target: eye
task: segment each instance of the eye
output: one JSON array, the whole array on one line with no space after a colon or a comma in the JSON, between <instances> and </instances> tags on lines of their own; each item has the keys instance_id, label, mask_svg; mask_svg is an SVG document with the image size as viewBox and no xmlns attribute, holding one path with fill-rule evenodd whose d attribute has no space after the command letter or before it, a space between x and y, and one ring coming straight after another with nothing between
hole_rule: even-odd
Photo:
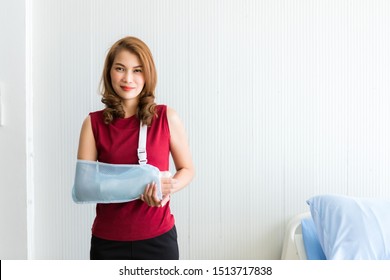
<instances>
[{"instance_id":1,"label":"eye","mask_svg":"<svg viewBox=\"0 0 390 280\"><path fill-rule=\"evenodd\" d=\"M142 69L140 68L136 68L138 69L134 69L134 73L142 73Z\"/></svg>"},{"instance_id":2,"label":"eye","mask_svg":"<svg viewBox=\"0 0 390 280\"><path fill-rule=\"evenodd\" d=\"M123 72L126 70L122 67L118 66L114 68L116 69L115 70L119 72Z\"/></svg>"}]
</instances>

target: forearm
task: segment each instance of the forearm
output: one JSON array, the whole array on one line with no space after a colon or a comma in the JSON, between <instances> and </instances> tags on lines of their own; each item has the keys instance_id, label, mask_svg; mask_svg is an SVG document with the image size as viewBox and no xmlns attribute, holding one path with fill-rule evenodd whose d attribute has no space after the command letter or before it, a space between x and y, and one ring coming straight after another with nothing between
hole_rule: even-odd
<instances>
[{"instance_id":1,"label":"forearm","mask_svg":"<svg viewBox=\"0 0 390 280\"><path fill-rule=\"evenodd\" d=\"M194 168L180 168L182 169L178 170L177 171L172 178L174 179L173 181L171 190L171 194L175 193L181 190L187 186L192 180L194 176Z\"/></svg>"}]
</instances>

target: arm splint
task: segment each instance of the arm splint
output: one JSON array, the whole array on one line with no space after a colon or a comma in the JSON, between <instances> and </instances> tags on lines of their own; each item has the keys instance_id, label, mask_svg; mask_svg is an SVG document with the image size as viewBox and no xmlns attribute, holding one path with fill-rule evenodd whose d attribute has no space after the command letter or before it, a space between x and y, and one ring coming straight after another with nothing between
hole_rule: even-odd
<instances>
[{"instance_id":1,"label":"arm splint","mask_svg":"<svg viewBox=\"0 0 390 280\"><path fill-rule=\"evenodd\" d=\"M157 186L157 196L161 201L162 197L160 179L160 172L157 167L147 164L146 149L146 142L147 126L140 124L140 131L138 152L139 164L111 164L85 160L77 160L74 184L72 190L72 197L74 202L79 203L117 203L126 202L138 199L144 192L147 185L154 182Z\"/></svg>"},{"instance_id":2,"label":"arm splint","mask_svg":"<svg viewBox=\"0 0 390 280\"><path fill-rule=\"evenodd\" d=\"M149 164L137 165L129 165L109 164L92 161L78 160L76 166L76 171L75 180L72 192L73 200L77 203L115 203L126 202L139 199L141 194L143 194L147 184L154 182L157 184L158 196L161 200L160 173L159 169Z\"/></svg>"}]
</instances>

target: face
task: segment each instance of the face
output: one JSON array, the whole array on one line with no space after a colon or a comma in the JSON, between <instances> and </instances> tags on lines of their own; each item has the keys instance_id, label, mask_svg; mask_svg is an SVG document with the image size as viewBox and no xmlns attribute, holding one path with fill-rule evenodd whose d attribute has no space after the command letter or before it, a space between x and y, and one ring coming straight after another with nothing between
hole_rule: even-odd
<instances>
[{"instance_id":1,"label":"face","mask_svg":"<svg viewBox=\"0 0 390 280\"><path fill-rule=\"evenodd\" d=\"M112 86L117 95L125 101L130 100L136 100L138 96L144 87L145 81L143 73L141 64L137 56L127 50L120 50L116 56L110 71Z\"/></svg>"}]
</instances>

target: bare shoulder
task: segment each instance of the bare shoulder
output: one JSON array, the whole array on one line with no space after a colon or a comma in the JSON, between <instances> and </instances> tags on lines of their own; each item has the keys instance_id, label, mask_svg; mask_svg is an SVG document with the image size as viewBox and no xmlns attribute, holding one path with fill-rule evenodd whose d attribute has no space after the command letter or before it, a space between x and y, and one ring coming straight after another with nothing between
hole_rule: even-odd
<instances>
[{"instance_id":1,"label":"bare shoulder","mask_svg":"<svg viewBox=\"0 0 390 280\"><path fill-rule=\"evenodd\" d=\"M178 116L177 112L172 107L168 107L167 105L167 113L168 119L171 118L177 118Z\"/></svg>"},{"instance_id":2,"label":"bare shoulder","mask_svg":"<svg viewBox=\"0 0 390 280\"><path fill-rule=\"evenodd\" d=\"M79 144L78 151L78 159L92 160L96 160L97 154L95 141L92 129L91 118L89 114L84 120L82 126L80 134Z\"/></svg>"},{"instance_id":3,"label":"bare shoulder","mask_svg":"<svg viewBox=\"0 0 390 280\"><path fill-rule=\"evenodd\" d=\"M84 120L81 127L81 135L79 136L92 135L93 135L91 119L90 115L88 115Z\"/></svg>"},{"instance_id":4,"label":"bare shoulder","mask_svg":"<svg viewBox=\"0 0 390 280\"><path fill-rule=\"evenodd\" d=\"M180 126L182 125L181 120L177 112L172 108L167 106L167 114L168 122L170 127L173 126Z\"/></svg>"},{"instance_id":5,"label":"bare shoulder","mask_svg":"<svg viewBox=\"0 0 390 280\"><path fill-rule=\"evenodd\" d=\"M91 124L91 119L90 115L87 115L83 121L82 126L82 128L87 127L89 126L90 128Z\"/></svg>"},{"instance_id":6,"label":"bare shoulder","mask_svg":"<svg viewBox=\"0 0 390 280\"><path fill-rule=\"evenodd\" d=\"M180 145L184 145L184 143L188 141L187 140L186 131L183 123L177 112L172 108L167 107L167 114L168 122L171 138L171 146L176 144Z\"/></svg>"}]
</instances>

